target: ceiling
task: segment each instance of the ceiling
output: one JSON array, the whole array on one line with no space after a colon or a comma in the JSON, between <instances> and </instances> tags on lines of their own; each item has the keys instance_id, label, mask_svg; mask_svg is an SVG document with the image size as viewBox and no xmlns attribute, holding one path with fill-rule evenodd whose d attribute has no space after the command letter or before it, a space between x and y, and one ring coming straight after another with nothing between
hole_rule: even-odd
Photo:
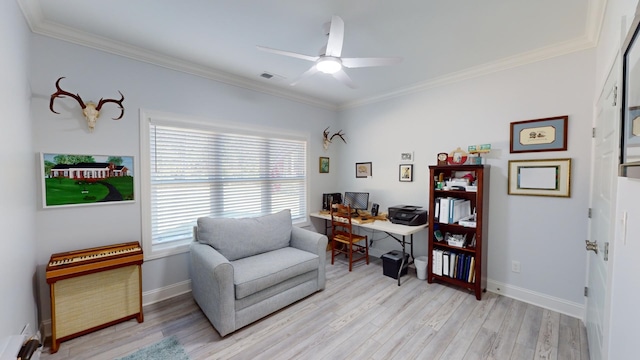
<instances>
[{"instance_id":1,"label":"ceiling","mask_svg":"<svg viewBox=\"0 0 640 360\"><path fill-rule=\"evenodd\" d=\"M606 0L407 0L403 1L375 0L137 0L17 0L33 32L232 84L331 108L354 106L426 88L595 46ZM404 59L400 64L383 67L345 69L358 88L348 88L329 75L318 73L293 86L288 84L308 69L314 63L258 50L257 45L317 56L328 40L322 26L331 20L332 15L339 15L345 23L342 57L376 57L399 56ZM274 75L270 80L260 77L264 72Z\"/></svg>"}]
</instances>

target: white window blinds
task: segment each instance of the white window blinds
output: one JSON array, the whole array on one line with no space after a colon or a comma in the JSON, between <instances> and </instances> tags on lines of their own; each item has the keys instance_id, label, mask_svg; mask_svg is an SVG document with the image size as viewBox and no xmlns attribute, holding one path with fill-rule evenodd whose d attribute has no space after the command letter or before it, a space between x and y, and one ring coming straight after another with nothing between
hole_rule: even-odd
<instances>
[{"instance_id":1,"label":"white window blinds","mask_svg":"<svg viewBox=\"0 0 640 360\"><path fill-rule=\"evenodd\" d=\"M306 139L276 138L272 135L250 135L213 130L207 130L157 124L152 121L149 127L151 199L151 235L153 244L165 244L169 242L191 239L194 226L198 217L208 216L217 217L251 217L269 214L290 208L293 222L304 221L306 217L307 182L306 177Z\"/></svg>"}]
</instances>

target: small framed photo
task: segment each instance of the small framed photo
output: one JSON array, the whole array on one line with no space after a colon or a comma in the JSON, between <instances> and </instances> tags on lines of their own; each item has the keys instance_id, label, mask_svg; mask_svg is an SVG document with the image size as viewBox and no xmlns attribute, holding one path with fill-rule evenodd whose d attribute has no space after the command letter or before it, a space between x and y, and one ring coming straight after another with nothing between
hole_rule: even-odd
<instances>
[{"instance_id":1,"label":"small framed photo","mask_svg":"<svg viewBox=\"0 0 640 360\"><path fill-rule=\"evenodd\" d=\"M568 116L559 116L555 117L515 122L511 122L510 127L510 153L538 152L547 151L563 151L567 150Z\"/></svg>"},{"instance_id":2,"label":"small framed photo","mask_svg":"<svg viewBox=\"0 0 640 360\"><path fill-rule=\"evenodd\" d=\"M320 157L319 160L319 173L329 173L330 165L330 158L328 157Z\"/></svg>"},{"instance_id":3,"label":"small framed photo","mask_svg":"<svg viewBox=\"0 0 640 360\"><path fill-rule=\"evenodd\" d=\"M570 157L563 159L516 160L510 160L508 166L508 195L514 195L544 196L559 197L570 197L570 183L571 161Z\"/></svg>"},{"instance_id":4,"label":"small framed photo","mask_svg":"<svg viewBox=\"0 0 640 360\"><path fill-rule=\"evenodd\" d=\"M414 153L412 152L403 152L402 154L401 152L400 160L404 162L413 162L414 160Z\"/></svg>"},{"instance_id":5,"label":"small framed photo","mask_svg":"<svg viewBox=\"0 0 640 360\"><path fill-rule=\"evenodd\" d=\"M413 181L413 165L411 164L401 164L399 167L399 181L402 182L409 182Z\"/></svg>"},{"instance_id":6,"label":"small framed photo","mask_svg":"<svg viewBox=\"0 0 640 360\"><path fill-rule=\"evenodd\" d=\"M356 163L356 178L364 178L372 176L372 163L370 162L364 162L362 163Z\"/></svg>"}]
</instances>

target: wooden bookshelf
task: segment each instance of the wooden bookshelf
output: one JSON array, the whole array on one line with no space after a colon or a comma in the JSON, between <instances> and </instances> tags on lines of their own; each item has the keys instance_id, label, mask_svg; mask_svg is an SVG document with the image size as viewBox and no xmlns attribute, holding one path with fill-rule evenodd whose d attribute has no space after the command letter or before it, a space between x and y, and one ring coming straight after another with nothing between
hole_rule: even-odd
<instances>
[{"instance_id":1,"label":"wooden bookshelf","mask_svg":"<svg viewBox=\"0 0 640 360\"><path fill-rule=\"evenodd\" d=\"M429 225L428 248L428 253L431 257L427 270L427 279L429 283L436 281L450 284L473 291L477 299L481 300L482 294L486 289L486 267L487 255L486 248L488 228L489 172L489 165L446 165L444 166L429 166L430 179L429 192L429 204L428 221ZM463 226L456 222L440 218L440 209L441 199L454 199L469 200L472 214L475 208L476 218L475 227ZM467 174L473 175L474 182L477 187L476 191L438 189L438 180L442 173L443 179L460 178ZM446 238L448 234L466 237L464 247L449 245ZM456 259L463 264L451 267L451 262ZM437 229L444 239L438 241L435 235ZM446 271L442 265L447 265L446 256L448 256L448 267ZM475 235L475 244L471 243ZM434 272L434 263L437 268Z\"/></svg>"}]
</instances>

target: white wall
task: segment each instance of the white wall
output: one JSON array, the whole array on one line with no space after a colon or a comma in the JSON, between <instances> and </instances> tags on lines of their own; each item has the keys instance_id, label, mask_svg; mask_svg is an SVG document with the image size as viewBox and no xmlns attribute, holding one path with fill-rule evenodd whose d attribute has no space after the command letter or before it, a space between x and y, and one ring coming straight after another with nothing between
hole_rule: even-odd
<instances>
[{"instance_id":1,"label":"white wall","mask_svg":"<svg viewBox=\"0 0 640 360\"><path fill-rule=\"evenodd\" d=\"M384 209L391 205L408 204L428 206L428 165L436 164L436 153L453 151L457 146L466 150L468 145L490 143L493 147L487 163L491 165L491 177L488 252L488 272L490 290L504 293L548 306L556 306L558 310L580 316L584 301L585 268L584 241L587 232L591 131L594 86L595 52L588 50L531 64L401 97L381 103L346 110L341 113L342 126L350 140L340 168L343 188L371 192L371 201L380 203ZM507 160L572 158L571 183L571 198L557 198L507 195ZM509 122L549 117L569 115L568 151L515 154L509 154ZM414 151L414 183L401 183L397 180L401 152ZM354 162L373 161L373 178L355 179ZM416 255L426 255L426 231L417 236ZM521 262L521 274L511 272L512 259ZM392 240L375 246L397 246Z\"/></svg>"},{"instance_id":2,"label":"white wall","mask_svg":"<svg viewBox=\"0 0 640 360\"><path fill-rule=\"evenodd\" d=\"M333 190L338 177L335 170L328 174L318 174L318 156L328 156L335 160L336 147L326 152L322 149L322 130L328 126L336 128L337 114L332 110L322 109L189 75L42 36L34 36L32 44L33 58L31 63L34 125L34 146L30 151L78 154L131 155L136 157L134 168L139 166L139 109L162 111L216 121L231 122L241 126L266 127L308 134L310 139L308 168L310 176L309 199L310 209L321 208L321 193ZM38 209L36 213L37 256L41 287L46 286L41 274L51 253L129 241L141 241L141 211L140 202L130 204L112 204L76 207ZM109 119L119 114L116 107L106 105L93 133L88 133L86 123L76 102L69 99L56 99L55 108L61 115L57 115L49 111L49 97L55 90L54 83L59 76L67 77L60 83L63 89L80 94L85 101L117 96L117 89L124 94L125 116L117 122ZM156 293L171 286L188 280L188 258L186 253L146 262L143 266L143 293ZM49 319L48 299L43 299L41 311L44 319ZM140 181L135 178L135 192L140 195Z\"/></svg>"},{"instance_id":3,"label":"white wall","mask_svg":"<svg viewBox=\"0 0 640 360\"><path fill-rule=\"evenodd\" d=\"M32 332L36 326L35 283L35 250L34 225L36 176L35 167L36 159L32 150L29 105L30 94L28 85L29 37L30 32L15 1L1 1L0 6L0 49L0 107L2 111L0 118L0 166L5 170L0 179L0 228L2 232L0 239L0 288L2 292L0 299L0 340L10 335L18 335L25 324L30 323Z\"/></svg>"}]
</instances>

